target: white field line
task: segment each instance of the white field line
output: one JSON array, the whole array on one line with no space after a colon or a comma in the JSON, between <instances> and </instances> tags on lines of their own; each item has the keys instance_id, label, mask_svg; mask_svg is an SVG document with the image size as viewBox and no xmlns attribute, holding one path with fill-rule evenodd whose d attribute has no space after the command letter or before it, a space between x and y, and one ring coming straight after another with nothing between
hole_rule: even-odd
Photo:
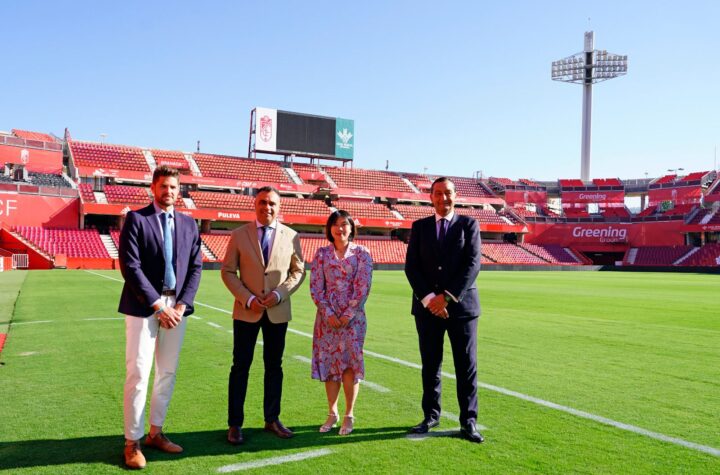
<instances>
[{"instance_id":1,"label":"white field line","mask_svg":"<svg viewBox=\"0 0 720 475\"><path fill-rule=\"evenodd\" d=\"M208 325L218 329L222 329L223 327L220 325L216 323L207 321L208 322L204 322Z\"/></svg>"},{"instance_id":2,"label":"white field line","mask_svg":"<svg viewBox=\"0 0 720 475\"><path fill-rule=\"evenodd\" d=\"M188 318L196 320L202 320L202 318L195 315L189 315Z\"/></svg>"},{"instance_id":3,"label":"white field line","mask_svg":"<svg viewBox=\"0 0 720 475\"><path fill-rule=\"evenodd\" d=\"M369 388L381 393L387 393L392 391L390 389L375 383L364 380L361 380L359 383ZM311 364L311 359L304 356L298 355L294 355L293 358L304 363Z\"/></svg>"},{"instance_id":4,"label":"white field line","mask_svg":"<svg viewBox=\"0 0 720 475\"><path fill-rule=\"evenodd\" d=\"M331 454L333 452L328 449L320 449L317 450L302 452L290 455L275 457L253 461L223 466L217 469L217 473L227 473L276 465L304 460L323 456Z\"/></svg>"},{"instance_id":5,"label":"white field line","mask_svg":"<svg viewBox=\"0 0 720 475\"><path fill-rule=\"evenodd\" d=\"M562 405L504 388L478 381L478 386L488 390L523 400L606 425L661 441L709 454L716 457L720 457L720 449L692 442L679 438L670 436L618 421ZM370 351L364 350L365 354L396 363L410 368L421 369L421 365ZM232 314L227 310L196 302L197 305L205 306L224 313ZM311 334L288 328L289 332L303 336L312 338ZM448 378L455 379L455 375L443 371L442 375ZM86 271L112 280L121 281L104 275Z\"/></svg>"},{"instance_id":6,"label":"white field line","mask_svg":"<svg viewBox=\"0 0 720 475\"><path fill-rule=\"evenodd\" d=\"M22 325L33 324L48 323L52 323L55 321L51 320L43 320L39 321L35 321L17 322L11 322L10 324L11 326Z\"/></svg>"}]
</instances>

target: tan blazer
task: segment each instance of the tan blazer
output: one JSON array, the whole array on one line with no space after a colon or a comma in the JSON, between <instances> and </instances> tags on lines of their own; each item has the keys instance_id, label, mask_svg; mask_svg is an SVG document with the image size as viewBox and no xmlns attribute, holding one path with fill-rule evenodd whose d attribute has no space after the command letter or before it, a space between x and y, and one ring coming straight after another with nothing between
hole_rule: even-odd
<instances>
[{"instance_id":1,"label":"tan blazer","mask_svg":"<svg viewBox=\"0 0 720 475\"><path fill-rule=\"evenodd\" d=\"M250 322L258 322L263 313L256 313L246 306L252 295L263 298L274 290L280 294L281 300L279 304L266 310L272 323L283 323L291 320L290 295L298 289L305 276L304 262L298 234L290 228L278 222L267 267L265 267L261 249L257 234L257 228L255 220L233 231L221 270L222 280L235 298L233 313L234 319Z\"/></svg>"}]
</instances>

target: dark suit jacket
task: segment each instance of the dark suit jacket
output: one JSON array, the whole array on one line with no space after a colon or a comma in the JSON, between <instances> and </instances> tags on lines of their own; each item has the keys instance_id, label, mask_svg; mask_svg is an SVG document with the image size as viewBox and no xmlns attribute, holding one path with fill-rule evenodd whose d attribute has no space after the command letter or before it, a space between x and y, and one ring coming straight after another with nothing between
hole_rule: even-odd
<instances>
[{"instance_id":1,"label":"dark suit jacket","mask_svg":"<svg viewBox=\"0 0 720 475\"><path fill-rule=\"evenodd\" d=\"M159 298L163 287L165 261L163 250L163 241L159 221L155 216L155 209L152 204L147 207L128 213L119 238L119 256L120 268L125 281L118 310L122 314L145 317L151 315L153 311L151 304ZM175 211L175 231L174 235L176 280L176 301L186 305L185 316L194 312L193 302L200 283L202 265L202 255L199 235L196 223L192 218Z\"/></svg>"},{"instance_id":2,"label":"dark suit jacket","mask_svg":"<svg viewBox=\"0 0 720 475\"><path fill-rule=\"evenodd\" d=\"M412 226L410 241L408 246L405 265L405 272L413 291L412 314L416 316L433 315L422 305L421 300L430 293L441 294L447 291L457 298L458 302L450 302L447 309L451 318L467 318L479 316L481 312L479 298L475 282L481 267L481 241L479 228L475 219L455 213L448 227L445 239L442 246L438 243L437 237L435 215L415 221Z\"/></svg>"}]
</instances>

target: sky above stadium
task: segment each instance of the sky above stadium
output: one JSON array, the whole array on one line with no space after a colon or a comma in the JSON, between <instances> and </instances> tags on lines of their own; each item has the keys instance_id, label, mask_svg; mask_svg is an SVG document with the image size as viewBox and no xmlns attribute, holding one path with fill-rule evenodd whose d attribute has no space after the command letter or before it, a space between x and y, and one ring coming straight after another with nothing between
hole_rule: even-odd
<instances>
[{"instance_id":1,"label":"sky above stadium","mask_svg":"<svg viewBox=\"0 0 720 475\"><path fill-rule=\"evenodd\" d=\"M3 1L0 39L4 52L1 75L4 95L0 109L0 130L25 129L59 134L68 127L74 139L100 141L100 133L111 143L194 152L199 139L202 152L247 156L250 109L258 106L355 120L355 167L412 172L469 176L476 175L543 180L580 177L582 86L550 80L550 62L583 51L583 32L595 31L595 48L629 56L628 75L594 86L591 177L639 178L660 176L680 166L687 171L713 170L720 137L720 61L720 1L495 2L368 1L364 2L235 1L173 2L133 1L113 2Z\"/></svg>"}]
</instances>

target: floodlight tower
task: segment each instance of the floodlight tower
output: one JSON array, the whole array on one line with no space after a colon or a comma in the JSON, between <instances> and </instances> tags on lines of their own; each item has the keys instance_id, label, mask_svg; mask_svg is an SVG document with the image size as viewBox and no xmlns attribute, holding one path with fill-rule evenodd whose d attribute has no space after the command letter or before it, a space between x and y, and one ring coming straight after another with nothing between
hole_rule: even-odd
<instances>
[{"instance_id":1,"label":"floodlight tower","mask_svg":"<svg viewBox=\"0 0 720 475\"><path fill-rule=\"evenodd\" d=\"M589 182L590 168L592 97L592 84L627 74L627 55L620 55L609 53L604 50L594 50L594 31L585 32L584 41L584 51L557 61L553 61L551 75L552 80L574 83L583 85L582 139L581 150L581 179Z\"/></svg>"}]
</instances>

